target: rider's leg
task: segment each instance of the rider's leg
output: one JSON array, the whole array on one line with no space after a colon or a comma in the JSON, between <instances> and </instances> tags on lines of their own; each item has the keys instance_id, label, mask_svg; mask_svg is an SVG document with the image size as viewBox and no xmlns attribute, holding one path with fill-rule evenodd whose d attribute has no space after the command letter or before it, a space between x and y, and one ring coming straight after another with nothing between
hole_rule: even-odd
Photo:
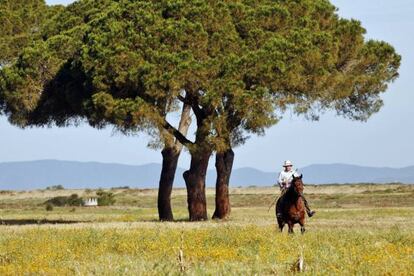
<instances>
[{"instance_id":1,"label":"rider's leg","mask_svg":"<svg viewBox=\"0 0 414 276\"><path fill-rule=\"evenodd\" d=\"M277 199L276 208L276 213L277 211L276 215L279 219L280 217L281 219L282 215L280 208L280 201L281 203L280 196L278 200Z\"/></svg>"},{"instance_id":2,"label":"rider's leg","mask_svg":"<svg viewBox=\"0 0 414 276\"><path fill-rule=\"evenodd\" d=\"M316 212L311 210L307 201L303 193L301 193L301 196L304 202L304 203L308 216L311 217L315 214L315 213Z\"/></svg>"},{"instance_id":3,"label":"rider's leg","mask_svg":"<svg viewBox=\"0 0 414 276\"><path fill-rule=\"evenodd\" d=\"M282 189L281 194L279 197L279 199L277 201L276 206L276 210L280 211L276 213L276 216L280 218L283 217L283 213L282 215L280 206L281 202L281 199L285 193L286 191L286 189Z\"/></svg>"}]
</instances>

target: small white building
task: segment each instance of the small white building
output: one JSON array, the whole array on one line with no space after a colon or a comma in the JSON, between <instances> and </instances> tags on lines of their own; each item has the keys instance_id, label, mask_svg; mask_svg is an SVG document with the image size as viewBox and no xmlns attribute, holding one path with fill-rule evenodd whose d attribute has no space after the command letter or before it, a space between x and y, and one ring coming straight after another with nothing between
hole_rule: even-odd
<instances>
[{"instance_id":1,"label":"small white building","mask_svg":"<svg viewBox=\"0 0 414 276\"><path fill-rule=\"evenodd\" d=\"M98 206L98 199L96 198L88 198L84 199L84 206L89 207L94 206Z\"/></svg>"}]
</instances>

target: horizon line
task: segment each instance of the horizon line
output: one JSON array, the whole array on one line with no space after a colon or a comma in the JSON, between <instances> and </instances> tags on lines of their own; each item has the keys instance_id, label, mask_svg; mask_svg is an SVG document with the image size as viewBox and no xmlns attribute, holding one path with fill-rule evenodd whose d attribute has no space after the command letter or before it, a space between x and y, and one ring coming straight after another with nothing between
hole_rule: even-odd
<instances>
[{"instance_id":1,"label":"horizon line","mask_svg":"<svg viewBox=\"0 0 414 276\"><path fill-rule=\"evenodd\" d=\"M117 162L93 161L69 160L50 158L46 158L44 159L23 160L15 161L0 161L0 165L3 164L19 163L42 162L47 161L64 162L81 163L85 164L90 163L94 163L108 165L118 165L140 167L138 166L157 165L162 166L162 163L155 162L151 162L139 164L132 164ZM334 162L330 163L312 163L312 164L300 167L296 167L298 170L313 166L331 166L335 165L350 166L365 168L386 169L404 169L414 167L414 165L411 165L400 167L381 166L363 165L353 164L347 163ZM250 166L243 166L241 167L233 168L233 170L248 169L254 169L263 172L268 173L272 173L275 171L269 171L260 169L256 167ZM178 166L178 168L185 169L179 166ZM282 168L282 166L279 167Z\"/></svg>"}]
</instances>

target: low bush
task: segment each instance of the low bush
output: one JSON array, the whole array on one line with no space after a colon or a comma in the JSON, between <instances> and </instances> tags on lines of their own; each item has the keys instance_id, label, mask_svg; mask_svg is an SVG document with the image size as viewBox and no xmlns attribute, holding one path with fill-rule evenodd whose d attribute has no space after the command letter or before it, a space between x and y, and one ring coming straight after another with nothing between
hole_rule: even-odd
<instances>
[{"instance_id":1,"label":"low bush","mask_svg":"<svg viewBox=\"0 0 414 276\"><path fill-rule=\"evenodd\" d=\"M112 187L111 190L127 190L131 188L128 186L120 186L118 187Z\"/></svg>"},{"instance_id":2,"label":"low bush","mask_svg":"<svg viewBox=\"0 0 414 276\"><path fill-rule=\"evenodd\" d=\"M77 194L73 194L70 196L60 196L54 197L46 201L45 204L50 204L53 206L82 206L83 204L83 200Z\"/></svg>"},{"instance_id":3,"label":"low bush","mask_svg":"<svg viewBox=\"0 0 414 276\"><path fill-rule=\"evenodd\" d=\"M53 185L55 186L50 186L46 187L46 190L64 190L64 187L61 185Z\"/></svg>"},{"instance_id":4,"label":"low bush","mask_svg":"<svg viewBox=\"0 0 414 276\"><path fill-rule=\"evenodd\" d=\"M115 201L115 195L111 192L106 192L102 190L100 190L96 193L98 197L98 206L109 206L114 205Z\"/></svg>"},{"instance_id":5,"label":"low bush","mask_svg":"<svg viewBox=\"0 0 414 276\"><path fill-rule=\"evenodd\" d=\"M53 211L53 205L51 203L47 203L45 208L47 212L48 211Z\"/></svg>"}]
</instances>

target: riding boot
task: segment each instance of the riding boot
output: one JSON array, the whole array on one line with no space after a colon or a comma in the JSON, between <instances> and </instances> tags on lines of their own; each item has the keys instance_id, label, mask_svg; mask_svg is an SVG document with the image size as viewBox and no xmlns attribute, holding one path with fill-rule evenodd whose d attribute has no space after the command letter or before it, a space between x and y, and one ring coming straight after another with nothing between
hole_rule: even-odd
<instances>
[{"instance_id":1,"label":"riding boot","mask_svg":"<svg viewBox=\"0 0 414 276\"><path fill-rule=\"evenodd\" d=\"M301 193L301 196L304 202L304 203L306 210L307 213L309 217L312 217L315 213L316 212L311 210L307 201L303 193Z\"/></svg>"}]
</instances>

